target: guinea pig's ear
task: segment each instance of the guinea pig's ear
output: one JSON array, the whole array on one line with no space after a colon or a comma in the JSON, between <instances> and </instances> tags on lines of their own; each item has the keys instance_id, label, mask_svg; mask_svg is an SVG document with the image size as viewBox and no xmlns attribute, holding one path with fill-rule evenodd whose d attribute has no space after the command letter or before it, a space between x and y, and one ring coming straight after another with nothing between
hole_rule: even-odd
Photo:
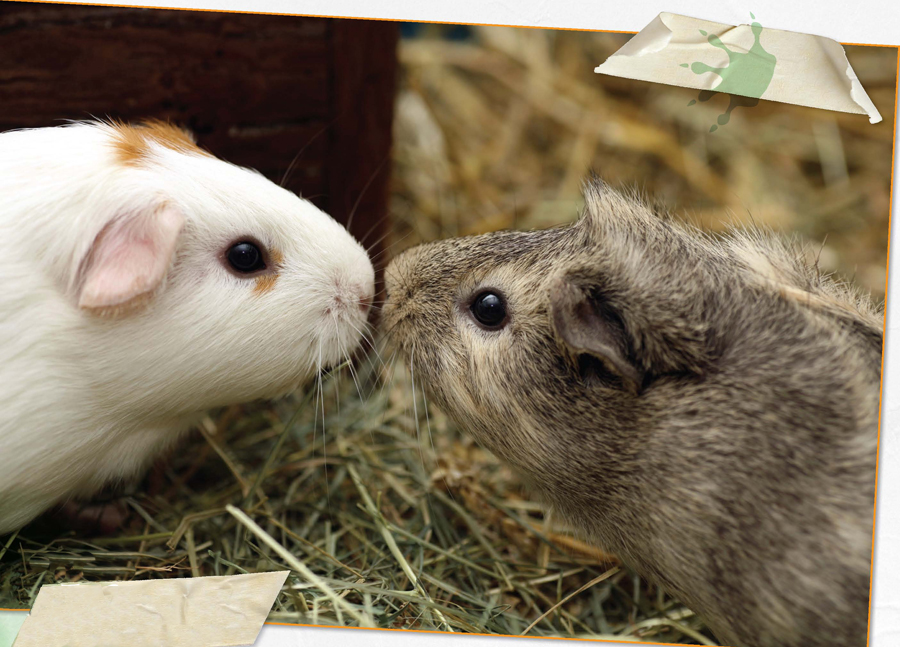
<instances>
[{"instance_id":1,"label":"guinea pig's ear","mask_svg":"<svg viewBox=\"0 0 900 647\"><path fill-rule=\"evenodd\" d=\"M570 276L563 276L555 282L550 291L550 312L553 329L573 355L587 354L599 360L613 373L621 378L628 389L635 394L639 393L645 377L641 367L629 358L629 344L625 330L618 315Z\"/></svg>"},{"instance_id":2,"label":"guinea pig's ear","mask_svg":"<svg viewBox=\"0 0 900 647\"><path fill-rule=\"evenodd\" d=\"M111 221L94 240L80 268L80 284L78 292L78 307L105 316L113 316L133 311L146 303L164 280L173 257L178 237L184 225L184 217L175 207L165 204L148 212L132 214Z\"/></svg>"}]
</instances>

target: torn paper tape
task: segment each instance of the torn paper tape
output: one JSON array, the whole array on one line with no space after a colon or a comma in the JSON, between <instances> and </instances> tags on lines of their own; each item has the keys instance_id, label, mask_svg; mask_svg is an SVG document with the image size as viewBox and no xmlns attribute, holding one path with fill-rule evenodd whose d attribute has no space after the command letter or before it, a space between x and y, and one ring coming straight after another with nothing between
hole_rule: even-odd
<instances>
[{"instance_id":1,"label":"torn paper tape","mask_svg":"<svg viewBox=\"0 0 900 647\"><path fill-rule=\"evenodd\" d=\"M830 38L766 28L758 22L736 26L720 24L669 13L662 13L602 64L595 68L595 72L614 76L692 88L707 92L699 98L704 101L716 92L753 99L761 99L856 114L868 115L870 123L879 123L882 118L860 83L848 61L841 45ZM719 118L719 124L724 125L735 105L748 105L733 100L726 113Z\"/></svg>"},{"instance_id":2,"label":"torn paper tape","mask_svg":"<svg viewBox=\"0 0 900 647\"><path fill-rule=\"evenodd\" d=\"M14 647L92 647L116 645L135 647L235 647L253 644L289 571L265 573L123 582L87 583L48 585L42 587L14 642Z\"/></svg>"},{"instance_id":3,"label":"torn paper tape","mask_svg":"<svg viewBox=\"0 0 900 647\"><path fill-rule=\"evenodd\" d=\"M0 647L12 647L20 628L28 614L27 610L23 611L14 610L0 609Z\"/></svg>"}]
</instances>

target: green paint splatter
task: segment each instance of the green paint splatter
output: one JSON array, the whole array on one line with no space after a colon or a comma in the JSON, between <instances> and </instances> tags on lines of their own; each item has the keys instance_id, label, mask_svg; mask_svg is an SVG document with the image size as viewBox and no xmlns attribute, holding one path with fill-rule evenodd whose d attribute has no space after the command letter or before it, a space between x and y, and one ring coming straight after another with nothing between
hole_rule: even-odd
<instances>
[{"instance_id":1,"label":"green paint splatter","mask_svg":"<svg viewBox=\"0 0 900 647\"><path fill-rule=\"evenodd\" d=\"M715 132L719 126L723 126L729 122L731 113L737 106L752 107L757 105L761 96L767 89L773 77L776 64L776 57L764 49L759 41L763 28L759 22L753 22L750 27L754 35L754 43L747 53L731 51L715 34L708 35L709 44L727 53L729 61L724 67L716 68L701 62L694 62L690 64L680 64L681 67L690 67L692 72L699 75L711 72L720 76L722 80L715 90L705 90L700 92L698 100L704 103L718 93L730 94L729 107L717 119L717 123L710 127L710 132ZM707 36L707 32L703 30L699 30L702 35ZM693 105L697 101L691 101L688 105ZM751 18L756 18L751 11Z\"/></svg>"}]
</instances>

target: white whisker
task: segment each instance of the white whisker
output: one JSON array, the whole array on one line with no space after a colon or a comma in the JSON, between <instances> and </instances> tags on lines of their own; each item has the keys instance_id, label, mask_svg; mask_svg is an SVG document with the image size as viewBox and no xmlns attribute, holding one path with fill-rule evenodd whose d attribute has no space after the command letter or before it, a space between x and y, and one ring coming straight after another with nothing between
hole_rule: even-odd
<instances>
[{"instance_id":1,"label":"white whisker","mask_svg":"<svg viewBox=\"0 0 900 647\"><path fill-rule=\"evenodd\" d=\"M420 435L420 422L418 414L417 399L417 393L415 384L414 367L414 363L413 359L414 355L414 346L410 353L410 367L412 391L413 419L415 423L417 443L419 450L423 468L423 472L427 475L427 468L422 447Z\"/></svg>"},{"instance_id":2,"label":"white whisker","mask_svg":"<svg viewBox=\"0 0 900 647\"><path fill-rule=\"evenodd\" d=\"M428 407L427 395L425 391L424 385L422 385L422 392L426 417L426 426L434 455L437 461L438 454L433 439L433 435L430 426L430 417ZM451 499L455 501L452 490L447 482L444 470L441 470L441 477L447 492Z\"/></svg>"},{"instance_id":3,"label":"white whisker","mask_svg":"<svg viewBox=\"0 0 900 647\"><path fill-rule=\"evenodd\" d=\"M393 378L397 356L394 352L389 360L389 374L383 378L381 392L379 397L383 398L385 389L389 383L393 381ZM383 412L381 424L383 425L385 421L388 409L385 407Z\"/></svg>"}]
</instances>

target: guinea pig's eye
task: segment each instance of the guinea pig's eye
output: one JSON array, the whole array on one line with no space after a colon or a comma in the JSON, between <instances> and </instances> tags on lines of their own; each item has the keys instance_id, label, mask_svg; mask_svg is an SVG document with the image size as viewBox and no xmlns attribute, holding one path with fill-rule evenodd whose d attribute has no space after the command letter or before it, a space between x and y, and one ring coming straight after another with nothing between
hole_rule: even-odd
<instances>
[{"instance_id":1,"label":"guinea pig's eye","mask_svg":"<svg viewBox=\"0 0 900 647\"><path fill-rule=\"evenodd\" d=\"M250 273L265 269L265 265L262 252L256 244L244 241L234 245L226 252L226 258L231 268L240 273Z\"/></svg>"},{"instance_id":2,"label":"guinea pig's eye","mask_svg":"<svg viewBox=\"0 0 900 647\"><path fill-rule=\"evenodd\" d=\"M471 312L476 321L486 328L493 329L499 329L506 323L507 317L506 305L504 299L495 292L486 291L476 296L470 307Z\"/></svg>"}]
</instances>

